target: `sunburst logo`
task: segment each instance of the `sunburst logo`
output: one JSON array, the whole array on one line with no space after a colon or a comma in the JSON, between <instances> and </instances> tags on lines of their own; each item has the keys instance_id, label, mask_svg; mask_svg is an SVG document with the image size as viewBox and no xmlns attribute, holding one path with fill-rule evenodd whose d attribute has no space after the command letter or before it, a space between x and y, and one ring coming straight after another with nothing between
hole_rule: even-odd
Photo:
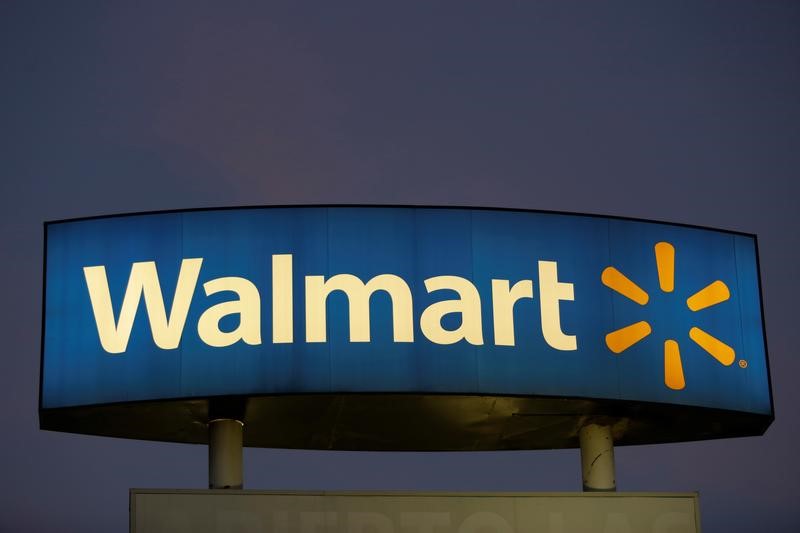
<instances>
[{"instance_id":1,"label":"sunburst logo","mask_svg":"<svg viewBox=\"0 0 800 533\"><path fill-rule=\"evenodd\" d=\"M648 293L613 266L609 266L602 272L601 279L604 285L641 306L645 306L650 300ZM615 354L620 354L652 333L652 329L648 321L640 321L616 330L606 335L605 339L607 347ZM678 341L668 338L664 343L664 382L667 387L674 390L684 389L686 384ZM729 366L735 361L735 351L731 347L700 328L695 326L690 329L688 337L724 366ZM693 312L698 312L726 301L730 298L730 292L726 284L719 279L709 284L692 295L686 301L687 307ZM667 242L658 242L654 248L660 289L666 293L672 293L674 289L674 274L675 252L673 245Z\"/></svg>"}]
</instances>

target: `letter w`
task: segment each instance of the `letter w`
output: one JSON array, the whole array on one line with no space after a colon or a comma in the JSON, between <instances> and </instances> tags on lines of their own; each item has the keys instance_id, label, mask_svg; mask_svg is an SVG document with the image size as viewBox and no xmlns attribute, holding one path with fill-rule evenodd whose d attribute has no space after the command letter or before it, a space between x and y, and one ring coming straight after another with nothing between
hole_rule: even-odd
<instances>
[{"instance_id":1,"label":"letter w","mask_svg":"<svg viewBox=\"0 0 800 533\"><path fill-rule=\"evenodd\" d=\"M84 273L101 344L106 352L116 354L125 352L127 346L142 293L144 294L145 305L154 342L160 349L174 349L178 347L198 278L203 258L193 258L182 261L169 318L167 317L155 262L133 262L118 321L115 321L105 266L84 267Z\"/></svg>"}]
</instances>

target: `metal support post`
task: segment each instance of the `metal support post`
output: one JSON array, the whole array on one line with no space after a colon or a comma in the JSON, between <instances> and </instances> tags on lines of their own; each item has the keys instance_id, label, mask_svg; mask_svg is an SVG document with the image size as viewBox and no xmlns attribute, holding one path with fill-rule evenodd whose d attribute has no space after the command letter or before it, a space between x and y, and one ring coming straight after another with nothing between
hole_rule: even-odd
<instances>
[{"instance_id":1,"label":"metal support post","mask_svg":"<svg viewBox=\"0 0 800 533\"><path fill-rule=\"evenodd\" d=\"M243 485L243 422L233 419L215 419L208 422L209 438L209 489L241 489Z\"/></svg>"},{"instance_id":2,"label":"metal support post","mask_svg":"<svg viewBox=\"0 0 800 533\"><path fill-rule=\"evenodd\" d=\"M610 425L589 424L582 427L579 432L583 486L583 491L616 491L615 469L614 460L613 440Z\"/></svg>"}]
</instances>

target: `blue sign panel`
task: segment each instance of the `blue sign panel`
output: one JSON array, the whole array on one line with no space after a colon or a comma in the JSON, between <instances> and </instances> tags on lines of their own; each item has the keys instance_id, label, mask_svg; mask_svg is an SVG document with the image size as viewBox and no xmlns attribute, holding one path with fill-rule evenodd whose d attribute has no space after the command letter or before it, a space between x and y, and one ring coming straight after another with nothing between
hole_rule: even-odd
<instances>
[{"instance_id":1,"label":"blue sign panel","mask_svg":"<svg viewBox=\"0 0 800 533\"><path fill-rule=\"evenodd\" d=\"M572 397L676 404L772 415L754 236L667 224L580 215L476 209L334 207L300 207L193 211L121 216L47 224L45 322L41 403L43 409L159 399L314 393L403 393Z\"/></svg>"}]
</instances>

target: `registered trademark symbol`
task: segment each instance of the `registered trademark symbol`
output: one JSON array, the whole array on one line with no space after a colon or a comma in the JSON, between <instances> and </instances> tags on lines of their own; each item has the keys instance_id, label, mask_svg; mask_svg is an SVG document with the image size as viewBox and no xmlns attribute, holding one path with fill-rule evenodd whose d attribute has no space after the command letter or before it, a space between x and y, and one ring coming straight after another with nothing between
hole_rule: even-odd
<instances>
[{"instance_id":1,"label":"registered trademark symbol","mask_svg":"<svg viewBox=\"0 0 800 533\"><path fill-rule=\"evenodd\" d=\"M748 364L747 360L741 359L738 361L738 366L739 364L740 368L747 368Z\"/></svg>"}]
</instances>

